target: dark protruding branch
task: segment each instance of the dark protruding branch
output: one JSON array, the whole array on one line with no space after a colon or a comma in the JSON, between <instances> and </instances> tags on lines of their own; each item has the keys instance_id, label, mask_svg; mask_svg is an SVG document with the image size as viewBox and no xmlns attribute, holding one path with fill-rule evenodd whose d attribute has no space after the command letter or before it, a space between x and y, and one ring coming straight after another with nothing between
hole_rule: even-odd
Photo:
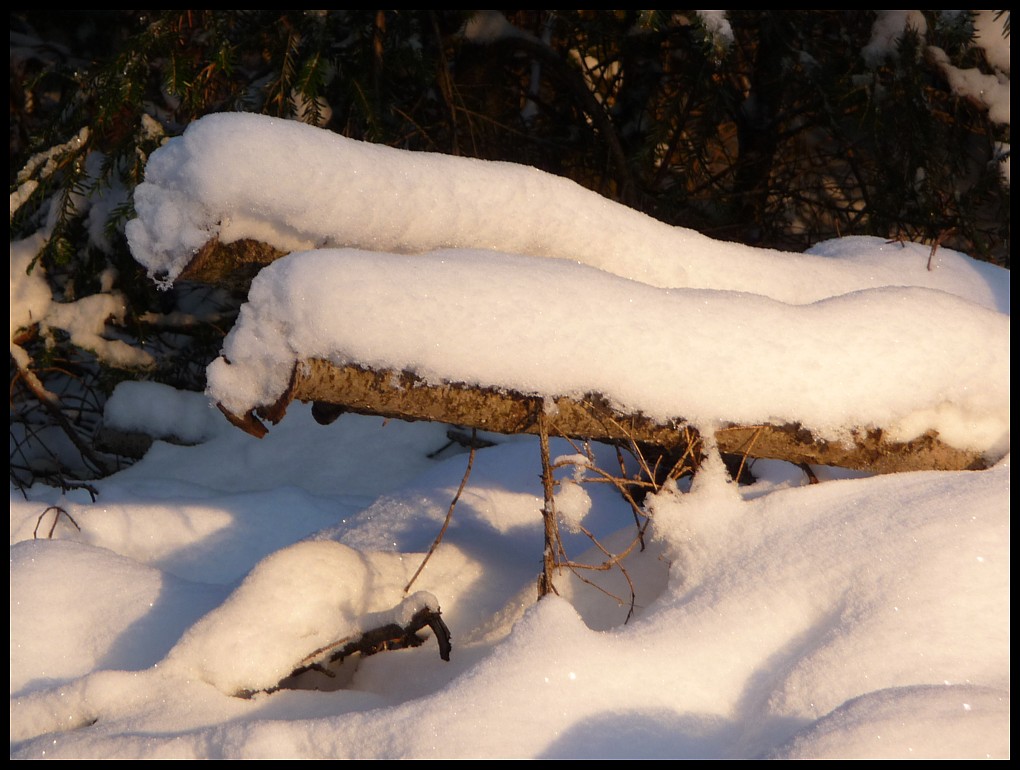
<instances>
[{"instance_id":1,"label":"dark protruding branch","mask_svg":"<svg viewBox=\"0 0 1020 770\"><path fill-rule=\"evenodd\" d=\"M436 637L441 659L449 662L452 649L451 636L439 610L423 607L416 612L409 623L404 626L392 623L364 632L359 638L352 640L344 639L319 649L304 659L290 676L295 676L316 666L343 661L347 657L356 653L366 657L385 650L394 650L421 646L425 641L425 637L419 636L418 632L427 627L431 629Z\"/></svg>"},{"instance_id":2,"label":"dark protruding branch","mask_svg":"<svg viewBox=\"0 0 1020 770\"><path fill-rule=\"evenodd\" d=\"M427 639L418 633L428 627L437 640L441 659L449 662L452 650L451 633L441 617L441 611L426 606L416 611L409 622L403 626L393 623L366 631L354 640L348 637L324 646L304 658L286 678L276 687L269 688L264 692L273 692L287 687L287 682L310 671L318 671L328 676L335 676L326 666L340 662L354 654L369 656L384 651L420 647ZM236 693L237 697L250 698L258 691L243 690Z\"/></svg>"}]
</instances>

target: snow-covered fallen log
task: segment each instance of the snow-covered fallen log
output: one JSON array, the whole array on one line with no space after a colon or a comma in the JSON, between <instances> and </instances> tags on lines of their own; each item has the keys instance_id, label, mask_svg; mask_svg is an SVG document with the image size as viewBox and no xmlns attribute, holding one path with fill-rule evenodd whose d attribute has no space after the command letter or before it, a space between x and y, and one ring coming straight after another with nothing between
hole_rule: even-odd
<instances>
[{"instance_id":1,"label":"snow-covered fallen log","mask_svg":"<svg viewBox=\"0 0 1020 770\"><path fill-rule=\"evenodd\" d=\"M354 411L411 419L429 419L505 433L535 432L538 410L547 413L553 433L604 440L633 440L672 448L685 441L685 429L714 430L726 452L881 470L981 468L1008 444L1008 317L939 292L881 288L796 307L754 295L696 290L663 290L569 262L465 250L406 256L347 250L320 250L290 255L261 270L220 358L208 367L208 391L225 412L254 433L262 430L253 409L275 422L291 399L339 404Z\"/></svg>"}]
</instances>

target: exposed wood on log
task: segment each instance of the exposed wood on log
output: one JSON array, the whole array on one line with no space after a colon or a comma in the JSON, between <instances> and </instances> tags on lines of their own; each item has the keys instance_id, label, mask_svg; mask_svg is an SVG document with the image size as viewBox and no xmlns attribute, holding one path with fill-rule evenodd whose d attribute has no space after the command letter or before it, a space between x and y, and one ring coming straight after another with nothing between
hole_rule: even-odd
<instances>
[{"instance_id":1,"label":"exposed wood on log","mask_svg":"<svg viewBox=\"0 0 1020 770\"><path fill-rule=\"evenodd\" d=\"M247 239L242 239L231 243L225 244L214 238L206 243L195 255L179 277L180 280L192 281L223 286L246 294L252 280L257 273L264 267L287 253L263 242Z\"/></svg>"},{"instance_id":2,"label":"exposed wood on log","mask_svg":"<svg viewBox=\"0 0 1020 770\"><path fill-rule=\"evenodd\" d=\"M258 438L262 438L268 433L268 429L259 420L252 412L239 416L234 414L219 404L216 404L220 410L233 425Z\"/></svg>"},{"instance_id":3,"label":"exposed wood on log","mask_svg":"<svg viewBox=\"0 0 1020 770\"><path fill-rule=\"evenodd\" d=\"M831 442L815 437L811 431L798 424L749 426L730 425L719 430L716 435L720 451L757 457L779 459L798 464L836 466L879 473L889 473L922 470L980 470L989 467L989 462L980 452L959 449L943 443L934 432L930 431L908 442L899 442L888 439L882 429L875 428L855 430L847 443Z\"/></svg>"},{"instance_id":4,"label":"exposed wood on log","mask_svg":"<svg viewBox=\"0 0 1020 770\"><path fill-rule=\"evenodd\" d=\"M277 404L259 411L259 417L278 423L291 400L332 404L351 412L412 421L429 420L503 434L539 434L539 412L545 410L551 435L615 443L632 442L680 450L699 438L695 428L680 418L666 425L639 414L623 414L614 410L604 397L592 393L583 398L543 398L516 392L458 384L429 384L411 373L373 370L354 365L336 365L318 358L297 364L289 388ZM922 470L978 470L989 466L982 454L950 447L930 432L908 442L891 441L881 429L860 429L846 443L825 441L800 424L765 425L726 425L717 430L716 439L720 452L818 465L829 465L882 473ZM228 416L233 423L257 436L267 430L254 413Z\"/></svg>"}]
</instances>

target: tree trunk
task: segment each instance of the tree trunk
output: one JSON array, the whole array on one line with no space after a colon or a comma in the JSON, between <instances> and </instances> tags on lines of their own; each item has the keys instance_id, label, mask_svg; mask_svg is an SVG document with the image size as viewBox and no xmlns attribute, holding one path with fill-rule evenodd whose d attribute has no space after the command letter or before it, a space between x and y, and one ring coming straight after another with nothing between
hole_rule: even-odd
<instances>
[{"instance_id":1,"label":"tree trunk","mask_svg":"<svg viewBox=\"0 0 1020 770\"><path fill-rule=\"evenodd\" d=\"M327 423L344 411L413 421L430 420L503 434L540 434L540 415L544 414L550 435L615 443L649 444L669 450L681 450L699 438L697 429L680 417L666 425L638 413L626 414L616 411L603 396L593 393L581 398L560 397L550 398L461 384L428 384L412 373L369 369L353 365L336 365L317 358L296 365L289 389L274 406L244 415L225 414L234 424L255 435L264 435L267 430L259 417L275 424L281 420L292 400L317 403L316 415L330 414L320 421ZM726 424L716 430L716 442L721 452L800 463L838 466L881 473L926 470L975 470L987 467L989 462L978 452L957 449L942 442L929 432L906 443L889 440L882 429L857 430L845 443L820 439L804 426L792 423L751 425Z\"/></svg>"}]
</instances>

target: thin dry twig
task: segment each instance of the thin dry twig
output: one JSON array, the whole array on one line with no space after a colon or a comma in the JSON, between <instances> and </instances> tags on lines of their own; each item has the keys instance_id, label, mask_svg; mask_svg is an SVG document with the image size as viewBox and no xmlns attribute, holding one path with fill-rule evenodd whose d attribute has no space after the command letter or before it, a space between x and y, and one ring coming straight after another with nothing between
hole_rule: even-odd
<instances>
[{"instance_id":1,"label":"thin dry twig","mask_svg":"<svg viewBox=\"0 0 1020 770\"><path fill-rule=\"evenodd\" d=\"M627 488L639 482L657 490L654 478L650 481L631 480L626 477L626 465L617 445L617 457L621 470L621 476L615 476L597 465L590 443L586 441L583 450L570 437L564 437L574 449L575 453L586 458L585 470L594 474L596 478L583 478L579 480L591 483L612 483L632 508L637 526L637 535L622 553L614 554L601 544L591 531L579 524L579 529L607 559L600 564L585 564L573 561L567 556L561 538L557 540L557 552L563 558L557 561L556 567L569 569L576 578L623 605L625 600L583 575L580 570L605 571L615 568L619 569L630 590L629 608L624 623L628 623L636 608L636 589L623 561L639 544L641 551L645 549L644 534L645 528L650 520ZM563 460L550 466L551 470L578 465L573 460ZM632 451L640 452L640 447L632 441ZM648 462L639 462L643 468L650 469ZM645 524L641 525L641 518L645 518Z\"/></svg>"},{"instance_id":2,"label":"thin dry twig","mask_svg":"<svg viewBox=\"0 0 1020 770\"><path fill-rule=\"evenodd\" d=\"M590 586L621 605L625 603L624 599L608 590L594 581L587 578L577 570L582 569L599 570L599 567L588 565L580 565L569 563L563 566L570 568L575 577L582 582ZM623 624L626 624L631 618L636 608L636 594L634 586L629 575L622 565L613 565L619 568L627 581L631 595L628 612Z\"/></svg>"},{"instance_id":3,"label":"thin dry twig","mask_svg":"<svg viewBox=\"0 0 1020 770\"><path fill-rule=\"evenodd\" d=\"M819 480L817 476L812 469L808 463L804 462L798 463L798 467L800 467L804 472L808 478L809 484L818 484Z\"/></svg>"},{"instance_id":4,"label":"thin dry twig","mask_svg":"<svg viewBox=\"0 0 1020 770\"><path fill-rule=\"evenodd\" d=\"M103 475L109 475L112 471L103 460L96 455L63 413L59 405L57 397L46 389L30 367L24 366L12 357L25 385L63 431L84 459L91 464Z\"/></svg>"},{"instance_id":5,"label":"thin dry twig","mask_svg":"<svg viewBox=\"0 0 1020 770\"><path fill-rule=\"evenodd\" d=\"M50 506L43 511L37 519L37 523L33 531L33 539L38 539L38 531L41 524L47 513L51 511L55 511L53 523L47 535L47 539L52 539L54 532L61 515L67 518L75 527L80 532L81 528L71 515L63 507L57 506Z\"/></svg>"},{"instance_id":6,"label":"thin dry twig","mask_svg":"<svg viewBox=\"0 0 1020 770\"><path fill-rule=\"evenodd\" d=\"M456 493L448 509L443 525L418 568L404 589L404 593L408 592L424 568L443 538L451 520L456 505L465 487L471 472L476 450L476 431L472 428L472 437L466 469Z\"/></svg>"},{"instance_id":7,"label":"thin dry twig","mask_svg":"<svg viewBox=\"0 0 1020 770\"><path fill-rule=\"evenodd\" d=\"M760 425L755 431L745 450L742 455L741 462L737 472L734 478L739 480L744 470L745 464L754 446L762 432L763 429Z\"/></svg>"},{"instance_id":8,"label":"thin dry twig","mask_svg":"<svg viewBox=\"0 0 1020 770\"><path fill-rule=\"evenodd\" d=\"M648 486L654 491L654 480L648 481L642 481L637 478L630 481L620 481L627 479L627 471L621 448L617 444L616 449L617 462L620 468L620 476L606 479L615 485L617 489L632 509L634 520L641 542L641 551L645 549L644 536L644 526L641 521L642 510L631 493L631 487L640 486Z\"/></svg>"},{"instance_id":9,"label":"thin dry twig","mask_svg":"<svg viewBox=\"0 0 1020 770\"><path fill-rule=\"evenodd\" d=\"M935 239L930 250L927 266L927 271L932 271L933 267L933 260L938 249L948 238L956 232L956 228L954 227L943 229Z\"/></svg>"},{"instance_id":10,"label":"thin dry twig","mask_svg":"<svg viewBox=\"0 0 1020 770\"><path fill-rule=\"evenodd\" d=\"M619 569L627 584L630 592L629 608L624 623L628 623L636 608L636 588L623 562L626 557L631 554L640 541L643 550L644 546L641 536L635 537L624 551L618 554L613 554L601 544L589 530L581 526L581 530L608 559L601 564L597 565L589 565L568 561L563 565L570 569L575 576L582 581L592 586L606 595L617 600L621 604L625 603L622 599L601 586L581 575L577 570L607 571L614 568Z\"/></svg>"},{"instance_id":11,"label":"thin dry twig","mask_svg":"<svg viewBox=\"0 0 1020 770\"><path fill-rule=\"evenodd\" d=\"M538 582L538 595L539 599L556 591L553 580L553 575L557 566L557 554L562 551L554 500L554 479L550 459L548 417L543 409L539 409L537 416L539 429L540 451L542 470L543 496L544 502L542 510L544 529L543 569Z\"/></svg>"}]
</instances>

